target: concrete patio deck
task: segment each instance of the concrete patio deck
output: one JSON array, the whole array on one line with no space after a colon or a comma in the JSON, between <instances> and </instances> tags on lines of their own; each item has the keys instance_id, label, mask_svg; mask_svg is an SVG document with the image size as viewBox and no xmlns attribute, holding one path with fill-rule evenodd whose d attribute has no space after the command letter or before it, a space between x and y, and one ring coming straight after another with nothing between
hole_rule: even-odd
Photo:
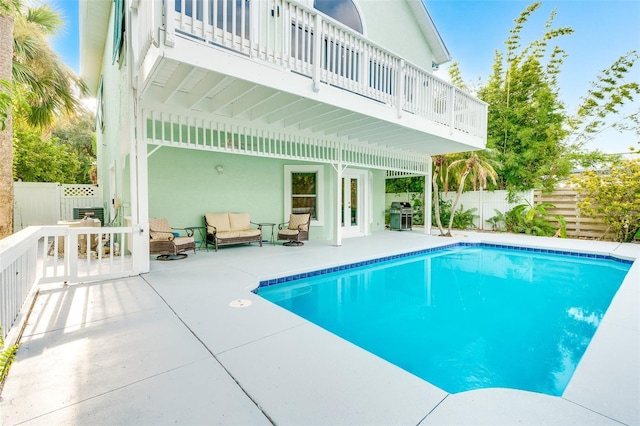
<instances>
[{"instance_id":1,"label":"concrete patio deck","mask_svg":"<svg viewBox=\"0 0 640 426\"><path fill-rule=\"evenodd\" d=\"M341 247L332 247L329 242L312 241L299 248L277 245L225 247L216 252L200 251L179 262L152 261L152 272L137 277L91 283L43 286L22 340L22 344L2 393L0 421L4 425L29 424L247 424L315 425L548 424L640 424L640 262L635 261L562 397L556 397L508 389L491 389L450 394L251 293L261 280L461 241L501 242L529 246L615 254L626 258L640 258L640 245L481 233L460 233L455 239L426 236L420 233L383 231L364 238L345 239ZM253 304L242 308L229 307L230 301L249 299Z\"/></svg>"}]
</instances>

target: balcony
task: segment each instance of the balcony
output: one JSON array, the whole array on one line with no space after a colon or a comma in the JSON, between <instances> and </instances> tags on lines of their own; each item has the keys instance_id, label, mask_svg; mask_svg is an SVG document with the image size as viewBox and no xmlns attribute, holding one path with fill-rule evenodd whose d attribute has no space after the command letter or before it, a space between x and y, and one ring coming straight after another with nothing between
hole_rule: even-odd
<instances>
[{"instance_id":1,"label":"balcony","mask_svg":"<svg viewBox=\"0 0 640 426\"><path fill-rule=\"evenodd\" d=\"M237 0L134 1L131 26L137 33L132 35L133 73L145 116L176 124L203 122L203 127L217 126L242 127L247 135L263 132L328 141L338 141L386 148L402 152L433 154L481 149L486 145L487 104L381 47L361 35L313 9L289 0L276 0L253 2ZM164 137L147 133L147 142L165 145Z\"/></svg>"}]
</instances>

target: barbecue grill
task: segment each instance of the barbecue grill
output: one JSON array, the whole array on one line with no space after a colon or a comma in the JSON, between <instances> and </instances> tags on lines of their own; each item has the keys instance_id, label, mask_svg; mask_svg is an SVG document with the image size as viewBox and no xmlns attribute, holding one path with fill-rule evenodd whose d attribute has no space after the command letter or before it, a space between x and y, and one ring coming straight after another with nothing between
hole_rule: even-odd
<instances>
[{"instance_id":1,"label":"barbecue grill","mask_svg":"<svg viewBox=\"0 0 640 426\"><path fill-rule=\"evenodd\" d=\"M413 210L411 204L408 202L392 202L390 210L390 228L393 230L412 230L412 218Z\"/></svg>"}]
</instances>

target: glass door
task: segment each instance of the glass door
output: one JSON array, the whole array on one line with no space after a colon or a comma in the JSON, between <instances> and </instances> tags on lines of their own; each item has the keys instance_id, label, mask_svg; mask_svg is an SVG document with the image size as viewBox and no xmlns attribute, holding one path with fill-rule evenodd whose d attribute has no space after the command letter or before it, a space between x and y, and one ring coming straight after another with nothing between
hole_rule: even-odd
<instances>
[{"instance_id":1,"label":"glass door","mask_svg":"<svg viewBox=\"0 0 640 426\"><path fill-rule=\"evenodd\" d=\"M363 200L363 175L354 172L344 171L342 180L341 219L342 232L344 237L364 235L363 220L364 215L362 206L364 205Z\"/></svg>"}]
</instances>

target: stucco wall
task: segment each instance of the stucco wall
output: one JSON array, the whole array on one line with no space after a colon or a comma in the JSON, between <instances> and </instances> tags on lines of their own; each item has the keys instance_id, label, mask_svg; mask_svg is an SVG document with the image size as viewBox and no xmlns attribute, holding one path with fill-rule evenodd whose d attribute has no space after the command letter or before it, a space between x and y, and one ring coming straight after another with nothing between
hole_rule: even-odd
<instances>
[{"instance_id":1,"label":"stucco wall","mask_svg":"<svg viewBox=\"0 0 640 426\"><path fill-rule=\"evenodd\" d=\"M148 158L149 182L149 217L167 217L173 227L202 226L204 212L249 212L253 222L265 222L280 223L285 220L284 205L284 166L303 163L275 159L162 147ZM333 212L331 201L335 199L335 172L331 166L325 165L324 195L325 199L324 208L325 223L323 227L311 227L310 240L326 240L332 238ZM384 171L373 171L373 201L371 231L384 229ZM224 171L220 174L215 170L218 165L223 166Z\"/></svg>"},{"instance_id":2,"label":"stucco wall","mask_svg":"<svg viewBox=\"0 0 640 426\"><path fill-rule=\"evenodd\" d=\"M126 63L121 66L117 63L112 64L113 44L113 36L107 37L102 59L103 103L103 119L105 124L103 129L98 123L96 130L96 144L98 155L99 184L102 190L104 201L105 212L109 212L110 202L112 196L122 199L123 206L119 214L121 216L126 216L130 214L130 198L128 156L130 145L130 124L131 106L128 100L128 91L131 86L129 80L129 74ZM115 183L115 188L111 188L110 175L111 166L115 167L116 176ZM113 29L113 6L108 28Z\"/></svg>"},{"instance_id":3,"label":"stucco wall","mask_svg":"<svg viewBox=\"0 0 640 426\"><path fill-rule=\"evenodd\" d=\"M366 36L380 46L406 59L427 71L431 71L432 53L421 31L408 4L405 0L354 0L358 5L364 16L367 31Z\"/></svg>"}]
</instances>

